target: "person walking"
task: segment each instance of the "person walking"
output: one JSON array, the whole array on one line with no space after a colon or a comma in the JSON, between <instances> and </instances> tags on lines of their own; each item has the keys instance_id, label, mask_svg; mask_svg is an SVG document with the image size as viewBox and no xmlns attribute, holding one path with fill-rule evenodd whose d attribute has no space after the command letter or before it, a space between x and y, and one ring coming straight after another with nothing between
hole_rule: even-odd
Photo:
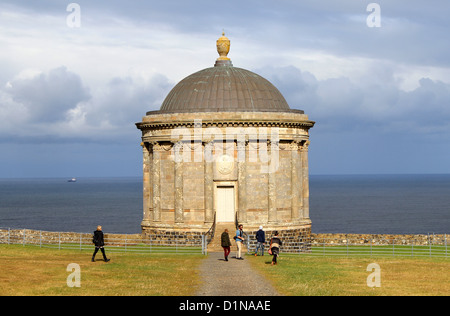
<instances>
[{"instance_id":1,"label":"person walking","mask_svg":"<svg viewBox=\"0 0 450 316\"><path fill-rule=\"evenodd\" d=\"M244 239L245 241L243 229L243 225L242 224L238 226L238 230L236 231L236 235L234 238L236 242L237 250L237 254L236 259L243 260L242 256L241 258L241 253L243 245Z\"/></svg>"},{"instance_id":2,"label":"person walking","mask_svg":"<svg viewBox=\"0 0 450 316\"><path fill-rule=\"evenodd\" d=\"M256 234L257 246L256 244L255 254L253 255L257 256L259 248L261 251L261 256L264 256L264 251L265 237L265 233L262 226L259 226L259 229Z\"/></svg>"},{"instance_id":3,"label":"person walking","mask_svg":"<svg viewBox=\"0 0 450 316\"><path fill-rule=\"evenodd\" d=\"M228 256L231 250L230 251L231 244L229 236L228 229L225 229L221 236L221 246L223 247L224 251L224 255L225 261L228 261Z\"/></svg>"},{"instance_id":4,"label":"person walking","mask_svg":"<svg viewBox=\"0 0 450 316\"><path fill-rule=\"evenodd\" d=\"M95 262L95 257L99 249L101 250L105 262L109 262L110 260L111 259L107 259L104 248L104 236L102 230L102 228L99 224L96 231L94 231L93 243L95 244L95 250L92 257L92 262Z\"/></svg>"},{"instance_id":5,"label":"person walking","mask_svg":"<svg viewBox=\"0 0 450 316\"><path fill-rule=\"evenodd\" d=\"M280 248L282 244L282 242L280 238L279 239L278 231L275 231L274 234L274 238L273 236L270 242L270 250L269 254L273 255L273 257L271 265L277 265L277 258L279 254Z\"/></svg>"}]
</instances>

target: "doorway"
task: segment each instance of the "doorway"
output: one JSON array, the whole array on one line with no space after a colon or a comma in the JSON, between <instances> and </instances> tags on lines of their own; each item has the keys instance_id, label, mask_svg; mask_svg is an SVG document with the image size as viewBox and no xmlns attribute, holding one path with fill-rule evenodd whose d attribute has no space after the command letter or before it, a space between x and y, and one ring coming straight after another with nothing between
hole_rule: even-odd
<instances>
[{"instance_id":1,"label":"doorway","mask_svg":"<svg viewBox=\"0 0 450 316\"><path fill-rule=\"evenodd\" d=\"M215 201L216 205L216 222L235 222L235 210L236 206L235 193L235 186L228 186L218 185L216 188L216 197Z\"/></svg>"}]
</instances>

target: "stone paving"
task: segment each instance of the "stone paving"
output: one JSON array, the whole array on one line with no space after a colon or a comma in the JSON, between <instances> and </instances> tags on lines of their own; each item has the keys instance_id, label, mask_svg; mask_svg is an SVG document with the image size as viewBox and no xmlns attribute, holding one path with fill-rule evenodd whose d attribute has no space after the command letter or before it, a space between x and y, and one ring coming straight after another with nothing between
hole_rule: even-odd
<instances>
[{"instance_id":1,"label":"stone paving","mask_svg":"<svg viewBox=\"0 0 450 316\"><path fill-rule=\"evenodd\" d=\"M236 247L232 247L232 251L229 257L229 261L224 260L223 252L210 252L200 267L200 273L202 284L196 294L198 296L278 296L280 295L266 279L259 273L253 269L247 259L239 260L235 258L236 252ZM267 257L268 261L271 259Z\"/></svg>"}]
</instances>

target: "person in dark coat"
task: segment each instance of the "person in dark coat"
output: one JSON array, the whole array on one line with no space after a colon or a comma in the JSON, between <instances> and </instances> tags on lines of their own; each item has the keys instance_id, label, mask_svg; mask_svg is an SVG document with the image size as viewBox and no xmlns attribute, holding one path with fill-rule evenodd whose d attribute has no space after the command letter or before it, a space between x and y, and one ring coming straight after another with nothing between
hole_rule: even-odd
<instances>
[{"instance_id":1,"label":"person in dark coat","mask_svg":"<svg viewBox=\"0 0 450 316\"><path fill-rule=\"evenodd\" d=\"M231 244L229 236L228 229L225 229L221 236L221 246L223 247L224 251L225 262L226 261L228 261L228 256L231 250L230 251Z\"/></svg>"},{"instance_id":2,"label":"person in dark coat","mask_svg":"<svg viewBox=\"0 0 450 316\"><path fill-rule=\"evenodd\" d=\"M109 259L107 259L104 248L104 238L102 230L102 228L99 224L96 231L94 231L93 243L95 244L95 250L92 257L92 262L95 262L95 257L99 249L100 249L103 255L104 261L107 262L111 260Z\"/></svg>"},{"instance_id":3,"label":"person in dark coat","mask_svg":"<svg viewBox=\"0 0 450 316\"><path fill-rule=\"evenodd\" d=\"M274 233L274 238L273 236L270 242L270 254L273 255L272 263L270 264L274 265L277 265L277 259L282 243L281 239L279 238L278 233L276 230Z\"/></svg>"},{"instance_id":4,"label":"person in dark coat","mask_svg":"<svg viewBox=\"0 0 450 316\"><path fill-rule=\"evenodd\" d=\"M261 256L264 256L264 251L265 237L265 233L262 226L259 226L259 230L257 231L256 236L257 244L255 250L255 254L253 255L257 256L259 248L261 251Z\"/></svg>"}]
</instances>

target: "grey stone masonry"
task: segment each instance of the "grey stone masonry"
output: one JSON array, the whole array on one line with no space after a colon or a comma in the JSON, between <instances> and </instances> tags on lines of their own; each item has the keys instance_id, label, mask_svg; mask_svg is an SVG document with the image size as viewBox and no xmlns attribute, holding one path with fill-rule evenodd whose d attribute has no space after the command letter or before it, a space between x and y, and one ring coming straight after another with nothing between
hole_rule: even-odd
<instances>
[{"instance_id":1,"label":"grey stone masonry","mask_svg":"<svg viewBox=\"0 0 450 316\"><path fill-rule=\"evenodd\" d=\"M147 114L137 126L142 132L143 162L143 219L141 224L143 233L155 230L197 232L204 233L210 229L214 222L219 208L218 201L218 187L234 188L234 210L236 220L250 228L256 228L262 224L272 230L299 230L310 227L309 208L308 156L309 130L315 124L302 112L227 112L167 113L155 111Z\"/></svg>"}]
</instances>

